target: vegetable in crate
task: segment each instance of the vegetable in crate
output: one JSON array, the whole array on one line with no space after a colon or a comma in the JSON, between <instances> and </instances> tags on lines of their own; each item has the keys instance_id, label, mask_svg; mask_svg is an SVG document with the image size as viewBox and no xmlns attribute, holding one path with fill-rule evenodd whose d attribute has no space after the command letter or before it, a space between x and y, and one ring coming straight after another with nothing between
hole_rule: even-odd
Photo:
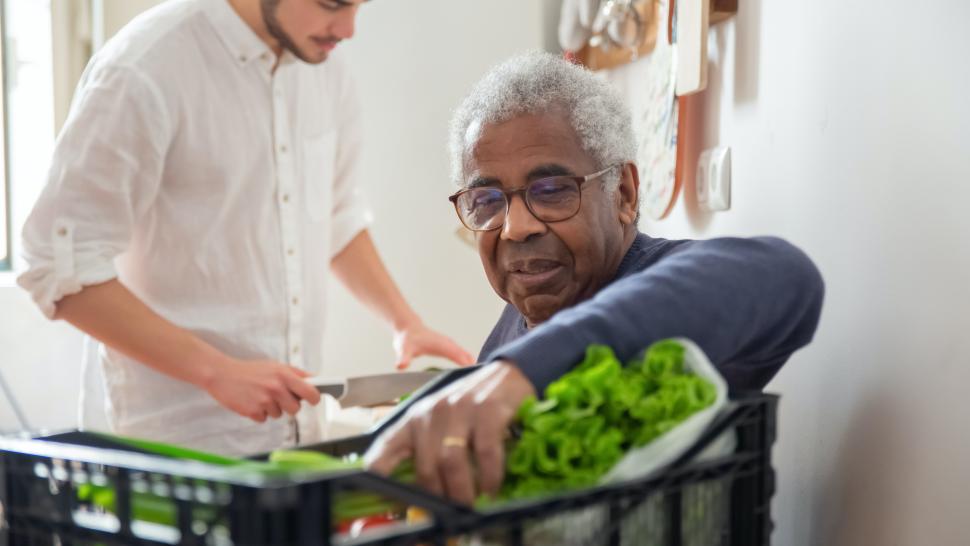
<instances>
[{"instance_id":1,"label":"vegetable in crate","mask_svg":"<svg viewBox=\"0 0 970 546\"><path fill-rule=\"evenodd\" d=\"M678 341L666 340L651 345L639 359L633 360L624 367L609 347L598 345L588 346L584 362L546 388L544 400L528 399L521 405L517 418L521 436L510 445L506 465L506 477L500 495L500 499L515 499L594 485L632 448L645 445L716 401L716 388L711 383L684 368L684 348Z\"/></svg>"},{"instance_id":2,"label":"vegetable in crate","mask_svg":"<svg viewBox=\"0 0 970 546\"><path fill-rule=\"evenodd\" d=\"M269 475L283 474L294 471L323 472L361 469L360 459L341 459L318 452L299 450L279 450L272 453L268 461L257 461L231 458L152 441L107 435L103 435L106 439L143 451L171 458L201 462L230 468L241 473ZM333 507L333 516L336 529L348 528L368 517L368 526L375 524L377 515L389 521L390 515L405 510L402 505L376 494L359 491L345 491L338 494ZM133 491L131 497L132 519L163 525L175 526L177 515L175 502L172 498L151 492ZM117 513L115 488L109 485L97 485L89 483L78 486L78 499L92 504L112 513ZM212 524L219 523L218 511L214 505L200 504L193 507L192 512L193 519ZM402 481L413 481L413 469L408 465L402 465L393 477ZM174 484L191 483L190 479L175 477Z\"/></svg>"}]
</instances>

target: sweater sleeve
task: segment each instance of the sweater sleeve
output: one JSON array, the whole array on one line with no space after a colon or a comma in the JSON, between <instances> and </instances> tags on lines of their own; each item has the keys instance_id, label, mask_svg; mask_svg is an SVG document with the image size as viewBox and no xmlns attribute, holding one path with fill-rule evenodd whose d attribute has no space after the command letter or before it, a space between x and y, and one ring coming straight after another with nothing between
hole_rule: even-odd
<instances>
[{"instance_id":1,"label":"sweater sleeve","mask_svg":"<svg viewBox=\"0 0 970 546\"><path fill-rule=\"evenodd\" d=\"M751 239L725 238L691 242L673 250L651 266L611 283L589 300L562 311L527 334L494 350L486 361L502 359L517 363L539 392L583 359L587 345L597 343L611 346L622 361L630 359L654 341L671 337L686 337L698 344L723 374L733 390L763 388L793 352L811 341L819 321L825 285L817 268L801 250L778 238L764 237Z\"/></svg>"}]
</instances>

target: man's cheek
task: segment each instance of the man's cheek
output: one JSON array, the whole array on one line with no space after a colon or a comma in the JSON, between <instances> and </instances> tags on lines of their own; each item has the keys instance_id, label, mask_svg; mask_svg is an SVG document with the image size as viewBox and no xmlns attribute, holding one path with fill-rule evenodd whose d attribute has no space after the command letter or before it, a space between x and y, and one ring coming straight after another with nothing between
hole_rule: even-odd
<instances>
[{"instance_id":1,"label":"man's cheek","mask_svg":"<svg viewBox=\"0 0 970 546\"><path fill-rule=\"evenodd\" d=\"M501 273L498 269L488 262L485 262L485 272L487 280L494 290L503 300L507 301L509 300L509 296L507 284L507 276Z\"/></svg>"}]
</instances>

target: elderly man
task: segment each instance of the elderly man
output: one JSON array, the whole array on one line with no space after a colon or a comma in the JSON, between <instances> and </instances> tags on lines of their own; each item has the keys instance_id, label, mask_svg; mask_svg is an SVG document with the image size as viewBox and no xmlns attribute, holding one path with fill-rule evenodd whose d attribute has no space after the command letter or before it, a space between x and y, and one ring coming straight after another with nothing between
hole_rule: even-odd
<instances>
[{"instance_id":1,"label":"elderly man","mask_svg":"<svg viewBox=\"0 0 970 546\"><path fill-rule=\"evenodd\" d=\"M698 343L734 389L762 389L794 351L811 341L819 318L824 289L820 274L803 252L777 238L674 241L652 238L638 231L638 171L633 161L636 149L629 113L611 87L585 70L547 54L531 54L508 61L487 75L458 109L452 125L453 176L462 189L451 197L462 223L476 233L478 248L487 278L500 297L509 302L481 351L481 369L414 404L405 417L378 439L365 458L372 470L385 474L406 458L414 457L419 482L432 491L469 504L479 492L495 493L501 484L504 464L503 437L522 400L538 393L581 360L589 343L608 344L624 361L661 337L684 336Z\"/></svg>"}]
</instances>

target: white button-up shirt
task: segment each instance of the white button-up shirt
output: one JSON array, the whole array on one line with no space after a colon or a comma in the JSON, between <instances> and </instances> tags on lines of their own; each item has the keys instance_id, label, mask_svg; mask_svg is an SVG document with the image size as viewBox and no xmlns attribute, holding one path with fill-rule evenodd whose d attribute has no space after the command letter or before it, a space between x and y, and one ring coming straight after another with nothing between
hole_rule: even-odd
<instances>
[{"instance_id":1,"label":"white button-up shirt","mask_svg":"<svg viewBox=\"0 0 970 546\"><path fill-rule=\"evenodd\" d=\"M29 268L18 280L47 316L53 315L56 301L87 286L117 278L159 314L233 357L274 359L316 372L320 370L329 262L370 220L358 191L356 176L360 142L359 110L352 82L337 53L320 65L307 65L286 52L279 60L224 0L182 0L163 4L133 21L92 59L81 80L69 116L56 147L47 185L24 228L24 251ZM260 451L281 445L292 427L285 419L258 425L219 406L207 393L103 347L100 352L108 401L108 420L115 432L232 453Z\"/></svg>"}]
</instances>

